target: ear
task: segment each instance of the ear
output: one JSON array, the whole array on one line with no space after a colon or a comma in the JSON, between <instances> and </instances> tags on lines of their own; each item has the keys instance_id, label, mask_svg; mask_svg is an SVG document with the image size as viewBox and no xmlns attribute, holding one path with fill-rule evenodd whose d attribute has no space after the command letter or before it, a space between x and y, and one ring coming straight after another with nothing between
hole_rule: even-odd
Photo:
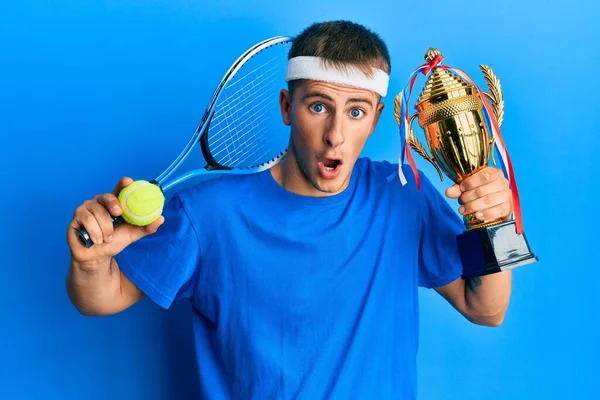
<instances>
[{"instance_id":1,"label":"ear","mask_svg":"<svg viewBox=\"0 0 600 400\"><path fill-rule=\"evenodd\" d=\"M291 122L290 111L291 113L291 97L290 93L286 90L282 89L280 93L280 97L279 100L282 119L285 125L290 126Z\"/></svg>"},{"instance_id":2,"label":"ear","mask_svg":"<svg viewBox=\"0 0 600 400\"><path fill-rule=\"evenodd\" d=\"M377 106L375 116L373 122L369 135L369 137L372 135L375 129L385 105L383 102L379 102Z\"/></svg>"}]
</instances>

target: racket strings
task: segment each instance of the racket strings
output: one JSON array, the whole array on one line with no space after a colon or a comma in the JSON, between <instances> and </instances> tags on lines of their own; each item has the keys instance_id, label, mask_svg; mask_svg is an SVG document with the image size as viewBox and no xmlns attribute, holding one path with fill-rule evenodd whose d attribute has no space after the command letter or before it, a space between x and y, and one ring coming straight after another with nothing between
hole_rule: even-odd
<instances>
[{"instance_id":1,"label":"racket strings","mask_svg":"<svg viewBox=\"0 0 600 400\"><path fill-rule=\"evenodd\" d=\"M267 65L278 60L278 57L274 57L261 65L250 71L246 72L242 75L238 75L231 81L227 85L224 89L225 92L243 83L245 83L241 88L233 90L234 92L222 98L217 104L216 108L222 112L217 112L216 115L223 114L230 111L227 107L223 107L222 104L229 104L233 100L241 98L237 95L240 90L245 90L250 85L255 84L256 79L259 79L280 66L278 65L266 69ZM260 69L261 74L254 78L246 82L248 78L257 73Z\"/></svg>"},{"instance_id":2,"label":"racket strings","mask_svg":"<svg viewBox=\"0 0 600 400\"><path fill-rule=\"evenodd\" d=\"M247 80L259 70L262 72L236 90L224 100L229 104L222 108L224 118L213 127L219 128L215 135L215 141L212 153L215 158L222 158L231 165L234 154L241 161L245 159L248 154L256 150L259 145L265 145L263 135L268 132L263 123L262 129L257 130L257 122L261 120L268 120L266 117L269 111L269 107L262 107L268 105L270 101L274 101L272 97L267 96L271 90L264 90L265 83L272 82L278 71L276 65L264 71L260 70L268 64L267 62L260 67L251 71L235 83L240 83ZM255 94L262 95L262 100L259 96L249 108L241 103L242 99L249 99ZM249 143L242 149L238 148L245 143ZM223 151L227 152L227 157L223 156ZM224 132L231 132L231 135L225 135ZM218 126L224 123L226 126ZM218 115L215 119L222 116Z\"/></svg>"},{"instance_id":3,"label":"racket strings","mask_svg":"<svg viewBox=\"0 0 600 400\"><path fill-rule=\"evenodd\" d=\"M213 129L220 128L214 134L217 138L214 144L213 155L217 157L220 153L219 149L225 146L234 145L242 139L244 134L238 136L231 142L227 142L228 137L222 134L226 131L233 129L234 133L240 132L240 123L247 122L246 131L251 130L255 128L252 123L265 117L265 110L261 111L260 107L273 99L266 96L246 110L241 102L242 98L250 96L257 89L253 88L250 92L245 87L239 90L244 93L237 96L227 105L227 109L220 115L215 117L215 119L224 116L220 121L213 126ZM240 94L239 91L235 93ZM251 119L248 121L244 119ZM258 110L259 114L256 113Z\"/></svg>"},{"instance_id":4,"label":"racket strings","mask_svg":"<svg viewBox=\"0 0 600 400\"><path fill-rule=\"evenodd\" d=\"M215 158L220 158L227 159L230 163L234 157L241 160L245 160L248 154L255 152L259 146L264 146L266 136L269 132L268 128L271 124L270 123L257 126L260 121L265 121L272 122L266 117L270 110L262 106L269 105L269 102L274 101L270 96L266 96L242 114L231 120L227 119L227 125L219 132L215 134L218 135L224 131L230 131L233 133L232 138L221 135L216 142L212 151ZM239 104L239 109L243 108L243 105ZM226 158L223 154L224 150L227 154ZM245 148L240 149L241 145ZM254 166L255 162L250 163ZM230 152L230 146L233 148Z\"/></svg>"},{"instance_id":5,"label":"racket strings","mask_svg":"<svg viewBox=\"0 0 600 400\"><path fill-rule=\"evenodd\" d=\"M259 102L259 109L266 103L273 105L262 109L266 110L260 114L255 114L255 118L250 121L250 127L254 133L249 136L249 141L250 145L245 146L245 151L241 153L241 157L255 157L252 162L254 166L261 163L273 156L272 152L274 148L281 149L286 143L281 144L272 140L266 145L268 139L273 137L273 131L277 131L277 122L281 128L282 124L278 102L274 100L281 88L281 82L284 82L284 77L274 76L283 71L285 65L280 64L271 69L267 78L262 80L265 85L259 85L257 80L254 81L255 90L262 90L262 86L268 85L268 89L263 92L272 94ZM279 136L287 141L285 135ZM273 114L266 115L269 111ZM259 144L265 144L260 147ZM269 103L270 99L273 103Z\"/></svg>"},{"instance_id":6,"label":"racket strings","mask_svg":"<svg viewBox=\"0 0 600 400\"><path fill-rule=\"evenodd\" d=\"M277 45L266 49L256 55L239 70L234 79L223 88L220 101L215 105L215 112L208 133L209 148L212 156L219 164L232 168L253 168L268 162L279 155L274 153L287 147L288 135L284 134L284 126L280 117L278 98L279 91L285 84L285 69L288 46ZM282 53L272 55L278 51Z\"/></svg>"}]
</instances>

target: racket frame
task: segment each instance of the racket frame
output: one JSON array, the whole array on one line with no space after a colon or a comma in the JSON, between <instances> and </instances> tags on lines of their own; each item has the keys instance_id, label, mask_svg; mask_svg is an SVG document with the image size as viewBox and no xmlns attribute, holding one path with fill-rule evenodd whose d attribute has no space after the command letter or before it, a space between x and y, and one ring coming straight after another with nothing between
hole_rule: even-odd
<instances>
[{"instance_id":1,"label":"racket frame","mask_svg":"<svg viewBox=\"0 0 600 400\"><path fill-rule=\"evenodd\" d=\"M229 82L246 62L261 51L271 46L286 42L292 41L294 37L286 36L274 36L256 44L247 50L235 61L224 75L213 94L209 102L205 112L197 128L195 133L182 153L177 158L155 181L162 187L165 181L179 166L187 157L195 143L199 142L204 157L207 164L204 169L210 171L228 171L233 170L233 168L221 165L213 158L208 147L208 129L215 111L214 106L220 97L224 86Z\"/></svg>"},{"instance_id":2,"label":"racket frame","mask_svg":"<svg viewBox=\"0 0 600 400\"><path fill-rule=\"evenodd\" d=\"M223 88L235 75L246 62L261 51L269 47L286 42L291 42L294 38L290 36L276 36L264 40L254 45L241 54L224 75L212 95L204 114L197 127L195 132L177 158L155 179L150 182L156 185L164 192L176 184L203 173L211 171L218 171L238 173L252 173L270 168L284 159L287 153L287 149L281 152L278 156L267 162L260 168L235 169L219 164L212 156L208 147L208 128L215 111L214 106L221 94ZM164 183L179 167L192 151L198 141L207 165L202 169L192 170L170 182ZM94 244L86 230L81 227L76 229L78 238L81 244L89 248ZM111 216L112 222L115 229L126 221L120 216Z\"/></svg>"}]
</instances>

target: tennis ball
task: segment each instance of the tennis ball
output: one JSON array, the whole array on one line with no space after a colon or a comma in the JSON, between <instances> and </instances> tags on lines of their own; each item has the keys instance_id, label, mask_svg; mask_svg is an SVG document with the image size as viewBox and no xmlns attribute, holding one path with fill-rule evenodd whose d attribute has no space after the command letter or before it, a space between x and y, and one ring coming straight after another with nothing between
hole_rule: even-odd
<instances>
[{"instance_id":1,"label":"tennis ball","mask_svg":"<svg viewBox=\"0 0 600 400\"><path fill-rule=\"evenodd\" d=\"M145 226L150 224L156 220L161 216L163 209L165 200L163 192L159 186L144 180L137 180L121 190L118 197L122 208L122 216L125 221L133 225L140 226Z\"/></svg>"}]
</instances>

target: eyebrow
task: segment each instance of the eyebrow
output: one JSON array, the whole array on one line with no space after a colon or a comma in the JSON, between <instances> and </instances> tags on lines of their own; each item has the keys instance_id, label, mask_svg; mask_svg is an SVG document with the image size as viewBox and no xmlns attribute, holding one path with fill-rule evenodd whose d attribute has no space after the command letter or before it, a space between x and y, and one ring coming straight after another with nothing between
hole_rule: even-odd
<instances>
[{"instance_id":1,"label":"eyebrow","mask_svg":"<svg viewBox=\"0 0 600 400\"><path fill-rule=\"evenodd\" d=\"M333 102L333 98L326 94L321 92L315 91L314 91L306 93L303 97L303 100L306 100L307 98L316 97L320 97ZM366 98L356 97L358 98L351 98L346 101L346 104L351 103L365 103L372 107L373 107L373 104L371 100Z\"/></svg>"}]
</instances>

